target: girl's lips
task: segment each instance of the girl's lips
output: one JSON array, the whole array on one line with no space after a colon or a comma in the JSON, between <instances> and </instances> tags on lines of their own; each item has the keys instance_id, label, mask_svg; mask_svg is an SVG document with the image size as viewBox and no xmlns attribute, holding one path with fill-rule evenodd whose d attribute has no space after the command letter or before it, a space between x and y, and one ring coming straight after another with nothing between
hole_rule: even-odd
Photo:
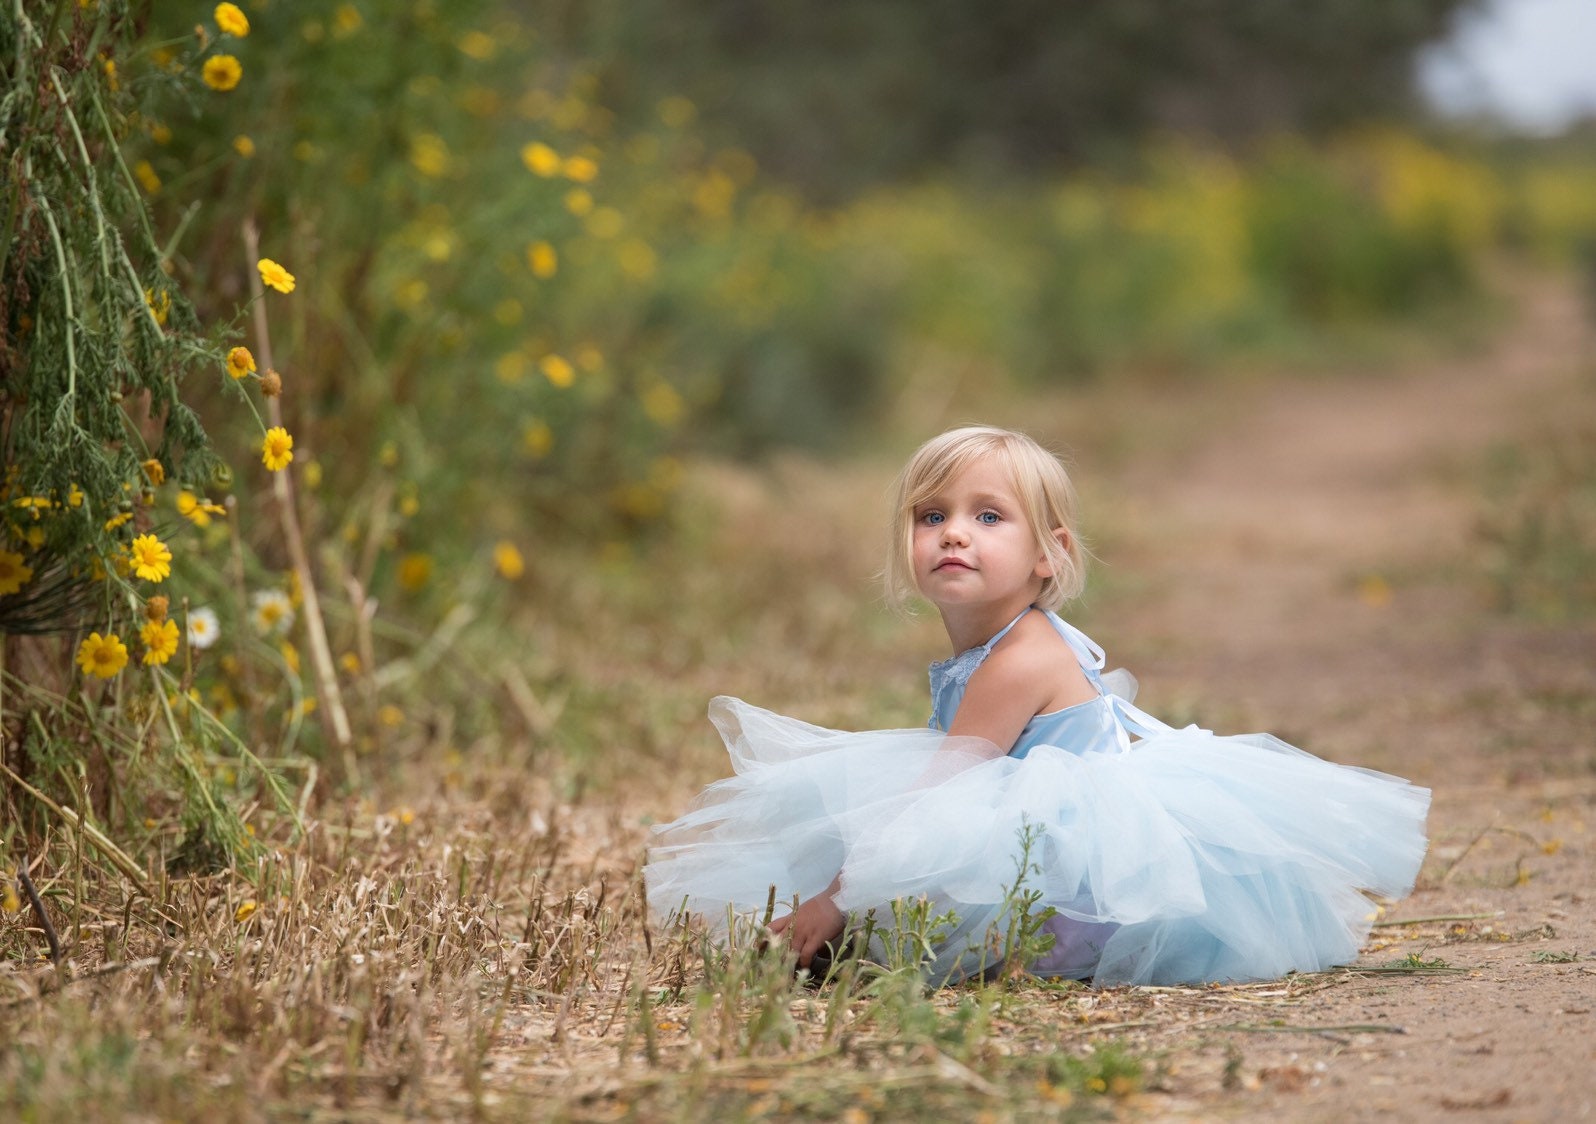
<instances>
[{"instance_id":1,"label":"girl's lips","mask_svg":"<svg viewBox=\"0 0 1596 1124\"><path fill-rule=\"evenodd\" d=\"M950 559L940 562L933 570L939 570L955 568L969 570L974 569L970 565L959 559Z\"/></svg>"}]
</instances>

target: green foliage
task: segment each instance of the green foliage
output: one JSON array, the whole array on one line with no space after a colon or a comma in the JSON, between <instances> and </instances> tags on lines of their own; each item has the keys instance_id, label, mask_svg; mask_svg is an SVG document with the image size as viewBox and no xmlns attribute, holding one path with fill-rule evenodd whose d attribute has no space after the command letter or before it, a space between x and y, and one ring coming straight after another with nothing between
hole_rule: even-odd
<instances>
[{"instance_id":1,"label":"green foliage","mask_svg":"<svg viewBox=\"0 0 1596 1124\"><path fill-rule=\"evenodd\" d=\"M1138 1091L1144 1078L1145 1063L1140 1057L1121 1046L1111 1043L1099 1047L1084 1056L1058 1054L1048 1061L1049 1078L1054 1082L1080 1092L1095 1094L1109 1093L1118 1096Z\"/></svg>"},{"instance_id":2,"label":"green foliage","mask_svg":"<svg viewBox=\"0 0 1596 1124\"><path fill-rule=\"evenodd\" d=\"M55 4L6 7L0 14L0 71L7 94L0 102L0 150L7 160L0 205L0 440L5 463L4 526L10 573L32 572L0 595L0 632L49 632L117 620L144 592L117 578L115 563L137 531L151 528L146 506L164 477L203 490L221 468L195 415L179 396L180 383L199 364L220 358L183 295L164 270L168 263L121 145L136 113L137 97L118 78L133 49L137 28L118 5Z\"/></svg>"},{"instance_id":3,"label":"green foliage","mask_svg":"<svg viewBox=\"0 0 1596 1124\"><path fill-rule=\"evenodd\" d=\"M748 148L780 177L834 202L864 188L954 165L1033 169L1136 147L1151 130L1174 127L1234 139L1294 129L1319 129L1409 106L1413 52L1477 0L1357 0L1302 9L1261 0L1202 5L1163 0L1091 5L1041 5L1009 0L977 6L904 0L821 0L800 6L760 0L540 0L540 21L571 56L598 60L602 96L633 120L662 96L684 93L702 106L706 125L720 141Z\"/></svg>"}]
</instances>

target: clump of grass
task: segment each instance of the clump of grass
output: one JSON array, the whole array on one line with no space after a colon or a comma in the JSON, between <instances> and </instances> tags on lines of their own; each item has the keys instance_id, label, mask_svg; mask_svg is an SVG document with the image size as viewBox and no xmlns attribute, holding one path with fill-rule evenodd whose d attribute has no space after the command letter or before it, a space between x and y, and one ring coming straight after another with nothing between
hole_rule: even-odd
<instances>
[{"instance_id":1,"label":"clump of grass","mask_svg":"<svg viewBox=\"0 0 1596 1124\"><path fill-rule=\"evenodd\" d=\"M1536 963L1572 963L1580 961L1581 957L1577 951L1538 951L1531 954L1531 962Z\"/></svg>"},{"instance_id":2,"label":"clump of grass","mask_svg":"<svg viewBox=\"0 0 1596 1124\"><path fill-rule=\"evenodd\" d=\"M1548 432L1542 440L1498 448L1487 461L1477 535L1483 545L1484 577L1497 607L1505 612L1553 622L1584 620L1596 613L1596 432L1587 427L1563 426Z\"/></svg>"}]
</instances>

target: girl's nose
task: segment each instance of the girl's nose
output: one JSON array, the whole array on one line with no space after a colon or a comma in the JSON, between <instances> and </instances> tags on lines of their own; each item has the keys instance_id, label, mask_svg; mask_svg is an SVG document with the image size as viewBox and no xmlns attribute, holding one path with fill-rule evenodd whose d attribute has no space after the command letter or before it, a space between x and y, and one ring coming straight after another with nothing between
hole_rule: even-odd
<instances>
[{"instance_id":1,"label":"girl's nose","mask_svg":"<svg viewBox=\"0 0 1596 1124\"><path fill-rule=\"evenodd\" d=\"M958 545L967 544L969 540L968 532L957 519L949 518L942 525L942 542L946 545Z\"/></svg>"}]
</instances>

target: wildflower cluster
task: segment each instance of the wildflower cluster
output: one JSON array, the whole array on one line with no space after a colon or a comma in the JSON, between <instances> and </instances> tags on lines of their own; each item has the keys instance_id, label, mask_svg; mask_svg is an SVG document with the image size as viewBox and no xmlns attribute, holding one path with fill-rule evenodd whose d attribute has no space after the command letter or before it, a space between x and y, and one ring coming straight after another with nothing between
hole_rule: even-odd
<instances>
[{"instance_id":1,"label":"wildflower cluster","mask_svg":"<svg viewBox=\"0 0 1596 1124\"><path fill-rule=\"evenodd\" d=\"M223 40L230 38L242 39L249 34L250 26L247 17L237 5L225 2L217 5L214 11L214 20L219 33L218 50L203 61L201 73L205 84L213 90L224 93L234 90L243 78L242 64L236 56L221 49Z\"/></svg>"},{"instance_id":2,"label":"wildflower cluster","mask_svg":"<svg viewBox=\"0 0 1596 1124\"><path fill-rule=\"evenodd\" d=\"M107 737L127 723L141 745L151 736L151 715L165 714L166 750L141 777L163 801L182 791L227 847L243 839L211 788L248 748L226 724L231 691L250 678L236 654L248 651L289 662L296 586L256 562L255 630L242 629L235 651L200 660L221 637L224 614L243 622L244 553L231 472L214 451L199 416L208 395L229 394L255 418L262 461L278 473L292 460L293 439L274 414L268 426L257 405L282 395L282 375L262 368L227 318L237 305L197 282L194 207L172 198L175 184L197 185L165 157L195 125L250 94L241 47L251 31L249 18L236 3L215 5L211 21L153 41L140 39L144 22L120 18L109 4L70 4L0 8L0 42L17 44L11 96L0 101L0 136L10 138L0 190L0 483L0 633L30 661L20 700L13 672L2 672L7 742L28 726L29 709L60 710L38 730L68 728L78 698L93 707ZM272 295L293 293L295 278L282 262L262 258L253 267ZM69 661L52 644L29 648L19 635L70 635ZM254 150L241 135L227 149L236 164ZM254 774L281 796L278 779L257 763ZM298 681L280 692L298 709ZM140 786L119 788L132 807ZM216 560L231 547L234 570Z\"/></svg>"}]
</instances>

